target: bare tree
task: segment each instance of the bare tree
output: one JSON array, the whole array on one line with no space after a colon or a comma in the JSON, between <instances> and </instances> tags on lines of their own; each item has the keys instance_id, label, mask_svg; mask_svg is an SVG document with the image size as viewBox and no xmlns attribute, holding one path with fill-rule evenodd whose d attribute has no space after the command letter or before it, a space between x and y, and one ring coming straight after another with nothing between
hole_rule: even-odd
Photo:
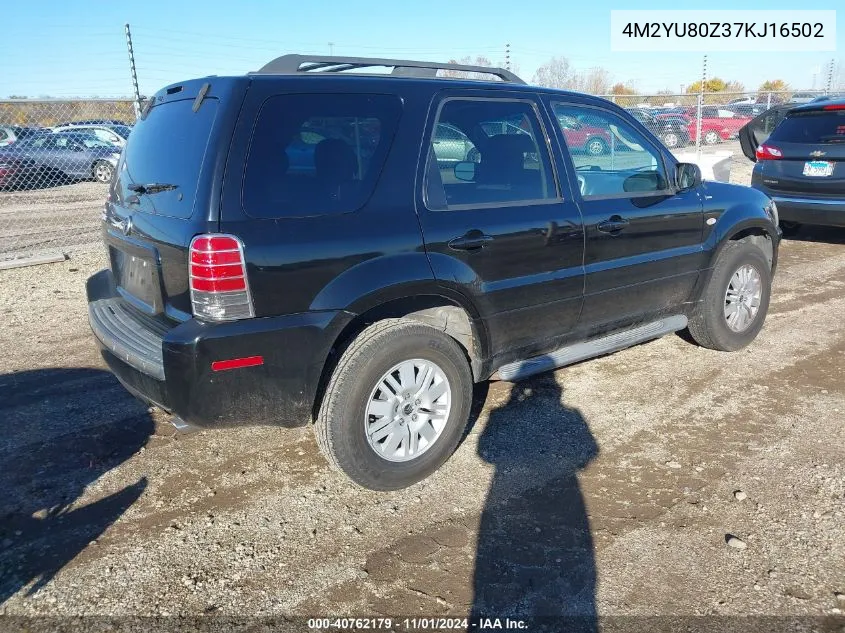
<instances>
[{"instance_id":1,"label":"bare tree","mask_svg":"<svg viewBox=\"0 0 845 633\"><path fill-rule=\"evenodd\" d=\"M566 57L554 57L538 68L533 77L532 83L536 85L555 88L567 88L575 73Z\"/></svg>"},{"instance_id":2,"label":"bare tree","mask_svg":"<svg viewBox=\"0 0 845 633\"><path fill-rule=\"evenodd\" d=\"M440 76L460 79L483 80L487 80L496 79L492 74L461 71L449 70L438 71ZM470 65L488 67L494 67L490 60L485 56L480 55L473 58L470 56L466 56L458 60L454 59L450 59L448 63L453 64Z\"/></svg>"}]
</instances>

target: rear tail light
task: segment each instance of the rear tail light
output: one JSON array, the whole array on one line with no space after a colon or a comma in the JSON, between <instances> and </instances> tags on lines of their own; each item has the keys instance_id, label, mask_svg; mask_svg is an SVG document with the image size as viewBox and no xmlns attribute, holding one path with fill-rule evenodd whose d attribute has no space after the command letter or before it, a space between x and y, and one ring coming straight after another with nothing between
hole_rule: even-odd
<instances>
[{"instance_id":1,"label":"rear tail light","mask_svg":"<svg viewBox=\"0 0 845 633\"><path fill-rule=\"evenodd\" d=\"M246 273L243 246L239 239L231 235L213 234L204 234L196 237L191 241L189 259L189 278L193 315L207 320L224 321L248 318L255 316Z\"/></svg>"},{"instance_id":2,"label":"rear tail light","mask_svg":"<svg viewBox=\"0 0 845 633\"><path fill-rule=\"evenodd\" d=\"M782 150L774 146L762 144L756 149L756 157L758 161L763 160L777 160L782 158L783 154Z\"/></svg>"},{"instance_id":3,"label":"rear tail light","mask_svg":"<svg viewBox=\"0 0 845 633\"><path fill-rule=\"evenodd\" d=\"M845 110L845 104L831 104L829 105L822 106L824 110Z\"/></svg>"}]
</instances>

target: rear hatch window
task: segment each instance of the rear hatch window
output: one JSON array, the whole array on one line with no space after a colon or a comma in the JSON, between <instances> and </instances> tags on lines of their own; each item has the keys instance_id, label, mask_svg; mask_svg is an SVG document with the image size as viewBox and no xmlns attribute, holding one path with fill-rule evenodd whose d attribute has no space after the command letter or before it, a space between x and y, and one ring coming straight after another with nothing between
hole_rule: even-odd
<instances>
[{"instance_id":1,"label":"rear hatch window","mask_svg":"<svg viewBox=\"0 0 845 633\"><path fill-rule=\"evenodd\" d=\"M355 211L365 204L373 192L395 133L401 111L401 102L396 95L363 94L290 94L270 97L262 106L255 128L245 168L242 203L246 213L255 218L303 217Z\"/></svg>"},{"instance_id":2,"label":"rear hatch window","mask_svg":"<svg viewBox=\"0 0 845 633\"><path fill-rule=\"evenodd\" d=\"M777 126L771 134L768 140L773 143L781 142L788 143L811 144L845 143L845 110L821 111L792 113Z\"/></svg>"},{"instance_id":3,"label":"rear hatch window","mask_svg":"<svg viewBox=\"0 0 845 633\"><path fill-rule=\"evenodd\" d=\"M123 185L136 184L152 184L175 185L173 189L159 192L148 198L137 210L179 218L188 218L192 215L199 175L209 143L210 133L218 112L218 99L211 97L206 97L197 111L193 111L193 98L166 102L152 107L144 118L133 127L125 148L120 177Z\"/></svg>"}]
</instances>

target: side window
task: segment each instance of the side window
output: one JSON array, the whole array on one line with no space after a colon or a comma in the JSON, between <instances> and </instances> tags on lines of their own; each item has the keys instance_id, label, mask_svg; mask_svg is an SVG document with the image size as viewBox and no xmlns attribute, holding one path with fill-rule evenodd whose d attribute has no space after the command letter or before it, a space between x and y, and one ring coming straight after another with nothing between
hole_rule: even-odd
<instances>
[{"instance_id":1,"label":"side window","mask_svg":"<svg viewBox=\"0 0 845 633\"><path fill-rule=\"evenodd\" d=\"M252 217L265 218L297 217L352 212L363 206L372 193L382 169L401 114L401 103L396 96L369 94L297 94L272 96L265 101L259 113L245 167L242 199L245 212Z\"/></svg>"},{"instance_id":2,"label":"side window","mask_svg":"<svg viewBox=\"0 0 845 633\"><path fill-rule=\"evenodd\" d=\"M467 99L449 99L442 104L431 140L426 179L426 205L432 210L522 202L535 202L558 198L549 156L536 112L532 104L525 101Z\"/></svg>"},{"instance_id":3,"label":"side window","mask_svg":"<svg viewBox=\"0 0 845 633\"><path fill-rule=\"evenodd\" d=\"M554 110L575 169L582 197L586 199L611 196L620 197L635 197L639 195L650 195L667 190L668 186L663 159L659 151L648 139L622 118L613 113L599 109L565 104L554 104Z\"/></svg>"}]
</instances>

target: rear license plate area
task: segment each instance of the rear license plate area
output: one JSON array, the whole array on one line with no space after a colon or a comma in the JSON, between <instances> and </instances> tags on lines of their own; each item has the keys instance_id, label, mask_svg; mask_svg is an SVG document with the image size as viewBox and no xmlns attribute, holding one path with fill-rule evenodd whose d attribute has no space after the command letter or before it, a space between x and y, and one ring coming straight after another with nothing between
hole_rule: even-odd
<instances>
[{"instance_id":1,"label":"rear license plate area","mask_svg":"<svg viewBox=\"0 0 845 633\"><path fill-rule=\"evenodd\" d=\"M834 163L829 161L806 161L803 170L803 175L811 177L827 177L833 175Z\"/></svg>"},{"instance_id":2,"label":"rear license plate area","mask_svg":"<svg viewBox=\"0 0 845 633\"><path fill-rule=\"evenodd\" d=\"M160 312L159 289L156 266L152 259L131 254L110 246L110 254L112 265L112 269L118 291L123 297L148 313L154 314Z\"/></svg>"}]
</instances>

